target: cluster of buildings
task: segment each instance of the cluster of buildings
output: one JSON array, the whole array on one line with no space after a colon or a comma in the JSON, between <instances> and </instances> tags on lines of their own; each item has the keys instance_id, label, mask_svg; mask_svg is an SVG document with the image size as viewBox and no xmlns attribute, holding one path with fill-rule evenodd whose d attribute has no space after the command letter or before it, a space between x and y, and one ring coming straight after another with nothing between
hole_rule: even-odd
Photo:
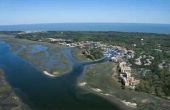
<instances>
[{"instance_id":1,"label":"cluster of buildings","mask_svg":"<svg viewBox=\"0 0 170 110\"><path fill-rule=\"evenodd\" d=\"M127 59L134 58L134 51L130 50L128 50L125 48L118 46L110 46L110 47L105 49L104 54L104 56L110 59L111 61L118 62L124 61L124 59Z\"/></svg>"},{"instance_id":2,"label":"cluster of buildings","mask_svg":"<svg viewBox=\"0 0 170 110\"><path fill-rule=\"evenodd\" d=\"M131 67L127 65L125 61L128 59L134 58L134 51L130 50L127 49L119 46L116 46L104 44L100 42L91 41L87 41L73 42L72 40L64 39L48 38L49 42L54 43L59 43L57 44L62 45L70 47L77 47L82 49L97 48L101 48L103 50L103 54L105 58L107 58L111 61L119 63L120 72L119 76L121 80L123 86L125 86L134 89L135 87L139 82L139 80L136 80L133 76L132 78L131 71Z\"/></svg>"},{"instance_id":3,"label":"cluster of buildings","mask_svg":"<svg viewBox=\"0 0 170 110\"><path fill-rule=\"evenodd\" d=\"M71 43L74 42L70 39L67 39L57 38L47 38L46 40L51 43L67 43L65 44L69 43Z\"/></svg>"},{"instance_id":4,"label":"cluster of buildings","mask_svg":"<svg viewBox=\"0 0 170 110\"><path fill-rule=\"evenodd\" d=\"M135 59L135 64L138 65L142 65L147 66L151 65L153 60L154 60L154 57L149 55L150 56L143 55L141 56L138 57L140 58Z\"/></svg>"},{"instance_id":5,"label":"cluster of buildings","mask_svg":"<svg viewBox=\"0 0 170 110\"><path fill-rule=\"evenodd\" d=\"M120 72L119 75L121 82L124 87L128 87L132 89L135 89L135 86L139 84L140 81L135 79L132 75L131 73L132 73L131 67L129 66L128 65L126 62L120 62L119 65Z\"/></svg>"},{"instance_id":6,"label":"cluster of buildings","mask_svg":"<svg viewBox=\"0 0 170 110\"><path fill-rule=\"evenodd\" d=\"M103 46L100 42L88 41L73 42L73 40L69 39L54 38L48 38L45 40L48 40L48 42L53 43L57 43L57 44L66 46L71 47L88 48L98 48Z\"/></svg>"},{"instance_id":7,"label":"cluster of buildings","mask_svg":"<svg viewBox=\"0 0 170 110\"><path fill-rule=\"evenodd\" d=\"M103 51L104 58L105 57L112 61L116 62L120 62L122 58L127 58L129 59L134 57L134 51L130 50L126 50L128 49L119 46L115 46L104 44L100 42L91 41L87 41L73 42L73 41L69 39L53 38L47 38L48 42L55 43L59 43L57 44L62 45L70 47L77 47L82 49L86 48L90 49L88 48L101 48Z\"/></svg>"}]
</instances>

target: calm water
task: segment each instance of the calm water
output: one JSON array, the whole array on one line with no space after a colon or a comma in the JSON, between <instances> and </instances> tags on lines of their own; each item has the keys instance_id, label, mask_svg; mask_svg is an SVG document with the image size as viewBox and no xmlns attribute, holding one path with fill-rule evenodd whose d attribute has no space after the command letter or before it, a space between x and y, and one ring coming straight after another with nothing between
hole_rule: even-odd
<instances>
[{"instance_id":1,"label":"calm water","mask_svg":"<svg viewBox=\"0 0 170 110\"><path fill-rule=\"evenodd\" d=\"M150 24L132 23L54 23L50 24L38 24L26 25L22 25L4 26L0 26L0 31L113 31L130 32L142 32L157 33L161 33L170 34L170 24Z\"/></svg>"},{"instance_id":2,"label":"calm water","mask_svg":"<svg viewBox=\"0 0 170 110\"><path fill-rule=\"evenodd\" d=\"M88 65L94 63L99 63L104 61L102 60L97 62L87 63L79 63L74 60L69 49L64 49L63 52L64 52L66 57L73 65L73 70L67 74L64 75L60 77L55 78L51 78L38 71L31 65L27 62L14 54L10 52L10 46L6 43L2 41L0 41L0 68L4 70L7 79L18 95L28 104L35 110L120 110L116 105L112 104L106 100L96 95L91 93L81 94L80 90L81 89L76 86L77 81L76 81L78 77L82 74L85 65Z\"/></svg>"}]
</instances>

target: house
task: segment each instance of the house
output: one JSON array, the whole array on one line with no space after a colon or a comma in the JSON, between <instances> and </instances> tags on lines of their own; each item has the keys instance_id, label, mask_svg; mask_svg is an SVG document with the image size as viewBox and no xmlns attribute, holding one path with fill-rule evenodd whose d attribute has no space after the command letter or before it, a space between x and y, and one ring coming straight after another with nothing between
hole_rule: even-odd
<instances>
[{"instance_id":1,"label":"house","mask_svg":"<svg viewBox=\"0 0 170 110\"><path fill-rule=\"evenodd\" d=\"M128 66L126 62L120 62L119 65L120 71L120 75L119 76L122 82L122 86L123 85L132 89L135 89L135 87L138 83L139 84L140 81L135 79L135 78L131 76L131 67Z\"/></svg>"}]
</instances>

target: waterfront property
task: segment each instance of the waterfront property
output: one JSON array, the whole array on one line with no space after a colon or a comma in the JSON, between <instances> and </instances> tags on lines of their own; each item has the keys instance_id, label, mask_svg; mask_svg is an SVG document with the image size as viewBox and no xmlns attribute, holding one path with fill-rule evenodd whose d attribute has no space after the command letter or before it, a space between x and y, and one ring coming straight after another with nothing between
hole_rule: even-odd
<instances>
[{"instance_id":1,"label":"waterfront property","mask_svg":"<svg viewBox=\"0 0 170 110\"><path fill-rule=\"evenodd\" d=\"M140 82L141 81L136 79L132 76L131 72L132 73L130 65L129 67L126 62L121 62L119 63L120 73L119 74L121 82L122 82L123 87L126 86L124 87L128 87L132 89L135 89L135 86L139 84Z\"/></svg>"},{"instance_id":2,"label":"waterfront property","mask_svg":"<svg viewBox=\"0 0 170 110\"><path fill-rule=\"evenodd\" d=\"M63 57L59 57L59 60L58 64L67 64L64 59L69 57L69 61L74 61L70 55L68 51L62 50L67 47L69 50L73 50L77 49L78 51L74 53L76 58L79 54L83 55L81 52L87 48L89 49L96 50L101 49L101 53L107 58L102 61L108 61L101 64L95 64L87 61L92 61L85 58L80 57L80 61L76 62L72 65L73 69L70 69L71 73L74 71L76 74L70 74L70 72L65 72L62 74L56 69L51 71L43 67L42 72L37 73L43 76L35 82L41 82L43 85L35 84L33 85L37 87L33 90L41 92L40 96L44 95L45 97L39 99L43 101L51 102L51 105L55 105L53 101L45 100L47 91L46 93L42 88L46 88L51 91L49 97L46 99L50 99L61 95L57 95L61 90L62 92L70 90L69 94L75 93L76 98L81 94L86 94L93 93L105 98L109 98L109 100L115 100L114 97L120 99L118 102L120 101L131 108L142 109L143 107L157 109L167 108L168 102L167 100L159 99L155 96L144 93L138 92L142 90L151 94L160 95L167 99L168 92L167 94L162 87L166 87L168 80L168 70L169 64L168 55L169 51L168 46L165 45L168 38L167 37L165 43L161 44L164 37L155 37L154 42L157 42L157 38L161 39L159 47L163 52L152 49L150 46L152 42L145 42L147 38L153 38L147 33L148 37L142 38L144 39L141 43L141 37L138 43L138 37L128 37L133 40L133 41L122 38L123 36L116 40L111 40L112 42L108 43L107 41L105 42L99 40L95 41L86 39L73 41L74 42L65 42L64 37L58 38L53 37L49 37L50 38L58 39L59 40L56 42L45 41L48 39L42 33L40 39L36 33L32 33L37 37L31 38L27 37L25 38L31 40L23 40L19 39L13 40L4 40L11 45L11 49L14 54L20 56L23 51L22 57L25 53L25 57L29 54L34 56L31 60L21 57L25 60L29 62L36 61L37 65L34 65L35 69L39 66L41 61L47 62L47 66L49 67L56 63L57 59L55 56L57 56L64 51ZM65 87L70 84L71 87L73 87L73 83L69 81L75 81L76 90L80 88L86 90L81 93ZM80 75L81 71L78 69L82 69L84 64L94 64L89 66L83 75ZM135 60L141 56L142 58L140 59L141 65L135 65ZM78 82L74 75L82 76L82 81ZM125 63L120 70L119 64L123 62ZM58 84L54 84L54 88L52 82L57 79ZM74 76L70 79L66 79L65 76ZM126 41L122 41L124 45L116 42L123 40ZM68 97L62 97L61 100L66 100ZM54 55L53 57L47 57L49 52L51 53L48 55ZM157 74L153 73L158 73L162 76L157 78ZM161 85L154 85L155 84L161 81ZM45 47L49 47L52 46L56 48L51 49ZM121 83L125 88L126 89L121 89ZM31 45L27 47L27 43L28 41ZM41 78L46 77L43 83L40 81L45 78ZM60 102L57 98L54 102ZM153 86L149 87L151 81ZM23 44L23 46L19 46L18 44ZM60 48L59 51L56 51L57 48ZM38 58L43 60L34 60ZM46 106L50 106L48 104L44 103ZM49 62L45 59L49 58ZM58 67L62 69L62 65ZM67 100L63 105L67 104ZM72 103L73 107L76 103ZM35 74L37 72L30 72ZM49 81L48 78L53 80ZM30 32L29 35L33 35ZM69 39L73 39L70 36ZM16 42L17 40L22 42ZM91 55L91 52L87 54ZM133 89L135 90L130 90L129 88ZM65 94L64 96L70 96ZM152 40L147 40L148 41L154 41ZM135 42L136 46L133 45ZM0 61L4 62L3 59ZM36 78L31 76L33 79ZM45 35L48 33L46 31ZM61 60L60 58L65 58ZM31 74L29 74L28 79ZM18 74L21 76L23 74ZM64 32L64 34L68 32ZM46 40L42 40L45 38ZM157 48L157 46L153 48ZM159 66L159 68L155 68ZM51 77L47 77L47 75ZM62 80L60 83L60 79ZM30 83L26 83L27 85ZM7 62L3 63L6 64ZM101 35L104 36L104 34ZM9 58L12 59L12 57ZM156 70L159 69L159 71Z\"/></svg>"},{"instance_id":3,"label":"waterfront property","mask_svg":"<svg viewBox=\"0 0 170 110\"><path fill-rule=\"evenodd\" d=\"M108 108L106 109L111 110L122 110L122 108L117 105L117 103L112 103L106 99L99 96L93 93L83 94L81 93L86 90L80 90L77 86L77 78L79 78L83 72L84 68L86 65L90 65L92 63L73 63L72 70L73 71L68 72L68 73L56 78L46 77L43 73L39 71L28 62L10 51L10 45L7 45L9 44L5 42L1 43L0 41L0 67L5 73L10 84L13 88L17 88L16 91L20 96L23 101L29 104L30 107L34 110L57 110L55 109L66 110L74 109L79 110L79 109L88 110L96 110ZM64 50L67 52L63 55L67 56L72 57L70 53L71 51ZM49 75L48 71L43 72ZM99 91L99 89L95 89L93 90ZM92 62L94 64L99 62ZM75 60L71 60L72 63ZM93 105L93 108L91 108L91 105ZM126 108L125 104L123 107ZM118 103L121 103L120 100ZM102 59L101 62L103 61Z\"/></svg>"}]
</instances>

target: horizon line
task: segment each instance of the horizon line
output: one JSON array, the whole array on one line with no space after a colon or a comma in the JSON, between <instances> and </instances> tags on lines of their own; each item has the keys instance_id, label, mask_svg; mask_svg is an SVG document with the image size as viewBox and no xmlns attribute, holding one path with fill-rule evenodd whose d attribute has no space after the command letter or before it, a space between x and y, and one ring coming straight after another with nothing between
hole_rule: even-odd
<instances>
[{"instance_id":1,"label":"horizon line","mask_svg":"<svg viewBox=\"0 0 170 110\"><path fill-rule=\"evenodd\" d=\"M35 23L21 24L23 23L19 24L3 24L1 25L0 23L0 26L14 26L29 25L40 25L43 24L41 25L46 24L150 24L165 25L170 25L170 23L144 23L140 22L142 23L138 22L140 23L134 22L55 22L57 23L53 22L55 23Z\"/></svg>"}]
</instances>

